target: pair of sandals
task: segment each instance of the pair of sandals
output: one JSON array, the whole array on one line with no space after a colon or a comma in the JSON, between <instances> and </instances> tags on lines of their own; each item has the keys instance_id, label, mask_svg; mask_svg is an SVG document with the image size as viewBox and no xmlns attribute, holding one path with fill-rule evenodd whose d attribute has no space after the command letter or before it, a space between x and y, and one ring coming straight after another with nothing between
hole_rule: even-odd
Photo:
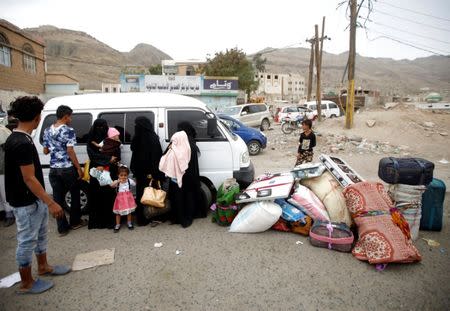
<instances>
[{"instance_id":1,"label":"pair of sandals","mask_svg":"<svg viewBox=\"0 0 450 311\"><path fill-rule=\"evenodd\" d=\"M49 280L45 280L37 278L33 283L31 288L27 289L19 289L19 290L15 292L20 295L33 294L39 294L44 292L48 290L54 286L53 282ZM44 276L48 275L51 276L56 276L68 274L71 270L72 269L68 266L62 265L55 265L52 271L41 274L39 275Z\"/></svg>"}]
</instances>

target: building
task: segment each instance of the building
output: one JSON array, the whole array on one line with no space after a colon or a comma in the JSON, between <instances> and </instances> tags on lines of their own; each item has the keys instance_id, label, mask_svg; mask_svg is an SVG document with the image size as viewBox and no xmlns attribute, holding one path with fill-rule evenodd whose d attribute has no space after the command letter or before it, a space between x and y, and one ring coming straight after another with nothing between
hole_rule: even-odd
<instances>
[{"instance_id":1,"label":"building","mask_svg":"<svg viewBox=\"0 0 450 311\"><path fill-rule=\"evenodd\" d=\"M304 77L298 74L286 74L262 72L258 72L255 77L259 82L258 90L256 92L258 96L264 96L267 102L272 102L276 100L286 100L292 102L297 102L305 97L305 81Z\"/></svg>"},{"instance_id":2,"label":"building","mask_svg":"<svg viewBox=\"0 0 450 311\"><path fill-rule=\"evenodd\" d=\"M61 73L47 73L45 77L46 77L45 86L45 94L46 100L55 97L59 96L72 95L79 93L79 82L74 78L68 75Z\"/></svg>"},{"instance_id":3,"label":"building","mask_svg":"<svg viewBox=\"0 0 450 311\"><path fill-rule=\"evenodd\" d=\"M162 60L161 64L162 66L162 74L165 75L191 76L201 75L199 71L200 67L207 63L206 61L200 60L190 59L192 60Z\"/></svg>"},{"instance_id":4,"label":"building","mask_svg":"<svg viewBox=\"0 0 450 311\"><path fill-rule=\"evenodd\" d=\"M109 83L102 83L102 93L120 93L121 91L121 84Z\"/></svg>"},{"instance_id":5,"label":"building","mask_svg":"<svg viewBox=\"0 0 450 311\"><path fill-rule=\"evenodd\" d=\"M30 34L22 30L4 19L0 19L0 90L9 91L21 91L30 94L43 94L46 81L45 45L43 39Z\"/></svg>"}]
</instances>

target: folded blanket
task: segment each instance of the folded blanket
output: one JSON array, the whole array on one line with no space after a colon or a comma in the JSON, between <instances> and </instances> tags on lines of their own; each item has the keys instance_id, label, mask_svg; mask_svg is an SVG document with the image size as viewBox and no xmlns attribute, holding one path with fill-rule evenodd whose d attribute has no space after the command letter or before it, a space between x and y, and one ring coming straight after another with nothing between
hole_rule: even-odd
<instances>
[{"instance_id":1,"label":"folded blanket","mask_svg":"<svg viewBox=\"0 0 450 311\"><path fill-rule=\"evenodd\" d=\"M347 206L358 228L359 238L352 252L355 257L360 260L366 260L372 264L381 264L394 262L401 263L415 262L421 260L421 256L412 243L407 222L394 206L392 201L381 183L360 182L349 186L344 189L343 193L346 199Z\"/></svg>"}]
</instances>

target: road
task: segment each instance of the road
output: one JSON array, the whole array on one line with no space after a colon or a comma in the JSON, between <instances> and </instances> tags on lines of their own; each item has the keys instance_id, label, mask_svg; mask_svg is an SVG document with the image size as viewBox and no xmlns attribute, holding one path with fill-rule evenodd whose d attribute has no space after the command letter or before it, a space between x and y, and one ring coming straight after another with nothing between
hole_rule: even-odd
<instances>
[{"instance_id":1,"label":"road","mask_svg":"<svg viewBox=\"0 0 450 311\"><path fill-rule=\"evenodd\" d=\"M64 237L58 237L55 220L51 219L49 229L49 258L51 263L71 264L76 254L107 248L115 248L115 262L110 265L71 273L65 276L51 277L56 287L38 296L17 296L14 292L16 288L0 289L0 310L108 310L351 310L450 310L449 202L447 198L445 209L445 224L442 232L421 232L419 236L440 241L440 247L430 247L421 239L415 244L423 256L423 261L415 264L391 264L382 272L377 272L373 266L357 260L350 254L337 252L311 246L307 238L296 234L271 231L257 234L233 234L211 222L210 218L197 220L187 229L165 223L154 228L138 227L133 232L124 228L116 235L110 230L89 230L85 228L74 231ZM7 228L0 227L0 277L16 272L15 257L15 226ZM292 159L282 158L282 154L268 146L268 150L252 158L258 173L273 169L278 171L291 165ZM365 169L367 156L345 158L356 169ZM371 177L376 177L376 168L372 167L368 173ZM163 242L162 248L154 248L155 242ZM274 161L278 157L284 161ZM182 251L178 256L176 250Z\"/></svg>"}]
</instances>

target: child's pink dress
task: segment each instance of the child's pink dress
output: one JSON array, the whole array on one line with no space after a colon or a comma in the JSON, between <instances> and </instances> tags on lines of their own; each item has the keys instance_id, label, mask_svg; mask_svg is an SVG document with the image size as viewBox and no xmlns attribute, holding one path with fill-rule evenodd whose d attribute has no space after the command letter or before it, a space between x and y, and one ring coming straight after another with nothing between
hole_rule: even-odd
<instances>
[{"instance_id":1,"label":"child's pink dress","mask_svg":"<svg viewBox=\"0 0 450 311\"><path fill-rule=\"evenodd\" d=\"M131 186L135 186L135 182L131 179L128 179L125 183L119 182L118 188L118 192L115 200L113 209L113 213L120 215L127 215L135 211L136 207L136 203L134 198L130 189Z\"/></svg>"}]
</instances>

